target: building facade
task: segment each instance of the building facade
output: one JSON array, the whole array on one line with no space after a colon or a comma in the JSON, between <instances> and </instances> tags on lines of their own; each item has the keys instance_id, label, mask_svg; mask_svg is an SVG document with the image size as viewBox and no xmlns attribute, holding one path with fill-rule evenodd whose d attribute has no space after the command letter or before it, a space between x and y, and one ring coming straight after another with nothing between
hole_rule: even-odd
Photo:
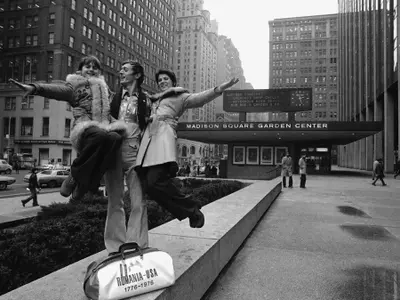
<instances>
[{"instance_id":1,"label":"building facade","mask_svg":"<svg viewBox=\"0 0 400 300\"><path fill-rule=\"evenodd\" d=\"M246 78L245 78L239 51L234 45L232 40L226 36L222 35L218 35L217 56L217 82L220 83L227 81L233 78L238 78L239 82L232 88L236 89L252 89L251 84L246 82ZM239 113L225 112L223 109L223 97L221 96L215 100L216 109L216 113L219 118L219 121L226 121L230 122L239 120Z\"/></svg>"},{"instance_id":2,"label":"building facade","mask_svg":"<svg viewBox=\"0 0 400 300\"><path fill-rule=\"evenodd\" d=\"M128 59L135 59L143 64L146 77L142 88L151 92L156 92L155 72L160 68L171 68L173 59L173 28L175 21L175 1L171 0L160 1L156 0L45 0L0 0L0 108L3 104L5 109L0 109L0 133L0 147L2 151L10 148L14 151L29 153L40 162L53 158L69 165L74 156L69 140L69 135L72 117L71 108L65 103L41 97L31 97L27 102L22 100L21 92L6 82L11 78L25 82L37 81L48 82L65 79L67 74L76 72L81 56L95 54L103 64L103 74L110 88L116 90L118 85L118 72L122 62Z\"/></svg>"},{"instance_id":3,"label":"building facade","mask_svg":"<svg viewBox=\"0 0 400 300\"><path fill-rule=\"evenodd\" d=\"M275 19L269 22L270 45L269 50L269 89L290 88L313 88L313 106L312 111L297 112L294 117L297 121L317 120L322 121L336 121L338 116L338 89L337 85L338 71L338 21L337 14L309 16L279 19ZM266 121L286 121L289 117L287 113L269 112Z\"/></svg>"},{"instance_id":4,"label":"building facade","mask_svg":"<svg viewBox=\"0 0 400 300\"><path fill-rule=\"evenodd\" d=\"M351 0L339 0L339 120L356 122L369 121L382 121L385 129L374 136L343 146L339 147L339 165L347 167L361 169L372 170L373 159L383 158L385 170L389 172L393 171L395 162L398 157L400 126L399 122L400 112L399 102L398 75L399 46L398 33L399 20L398 15L398 0L373 0L369 1Z\"/></svg>"},{"instance_id":5,"label":"building facade","mask_svg":"<svg viewBox=\"0 0 400 300\"><path fill-rule=\"evenodd\" d=\"M217 76L216 78L218 27L216 21L211 20L209 11L203 9L203 0L181 0L177 2L176 20L174 36L175 42L175 50L174 67L179 85L194 93L213 88L217 85ZM216 145L209 145L182 139L178 139L178 163L181 164L201 165L215 161L218 155ZM180 119L183 122L198 122L215 121L216 116L215 105L215 100L199 108L186 110Z\"/></svg>"}]
</instances>

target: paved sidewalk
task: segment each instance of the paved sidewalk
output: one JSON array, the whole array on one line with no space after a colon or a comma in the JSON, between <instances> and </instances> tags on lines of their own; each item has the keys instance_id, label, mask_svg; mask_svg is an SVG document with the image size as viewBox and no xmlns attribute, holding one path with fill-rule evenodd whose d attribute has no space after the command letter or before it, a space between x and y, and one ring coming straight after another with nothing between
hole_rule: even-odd
<instances>
[{"instance_id":1,"label":"paved sidewalk","mask_svg":"<svg viewBox=\"0 0 400 300\"><path fill-rule=\"evenodd\" d=\"M400 299L400 179L384 178L389 186L371 186L371 178L350 173L346 177L345 173L339 176L308 176L306 189L299 189L299 176L294 177L294 189L284 189L245 242L242 247L205 296L204 300L268 299L275 300L321 300L325 299L346 300L367 300Z\"/></svg>"},{"instance_id":2,"label":"paved sidewalk","mask_svg":"<svg viewBox=\"0 0 400 300\"><path fill-rule=\"evenodd\" d=\"M24 209L20 201L27 198L27 196L17 196L19 197L5 198L0 198L0 205L1 208L0 213L0 229L8 227L12 224L13 225L17 225L23 223L25 220L36 216L41 209L40 207L32 207L32 201L27 204ZM38 201L39 205L47 206L48 205L55 202L60 203L65 203L69 201L69 198L65 198L60 195L59 192L54 193L38 194Z\"/></svg>"}]
</instances>

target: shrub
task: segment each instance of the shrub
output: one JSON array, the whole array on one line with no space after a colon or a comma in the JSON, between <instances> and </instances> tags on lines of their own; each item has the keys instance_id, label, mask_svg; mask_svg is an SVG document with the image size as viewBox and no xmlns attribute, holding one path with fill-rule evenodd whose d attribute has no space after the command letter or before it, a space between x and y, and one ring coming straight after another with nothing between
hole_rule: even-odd
<instances>
[{"instance_id":1,"label":"shrub","mask_svg":"<svg viewBox=\"0 0 400 300\"><path fill-rule=\"evenodd\" d=\"M97 195L88 195L78 203L54 203L47 207L43 207L35 220L27 225L11 230L0 231L0 295L98 252L104 249L103 231L107 212L107 198ZM196 179L186 179L181 181L177 179L174 183L181 185L184 191L192 193L194 198L200 202L202 206L242 188L243 184L239 182L207 181ZM172 215L161 207L153 200L147 200L149 228L153 228L173 219ZM125 193L124 198L127 220L130 212L130 204L129 195Z\"/></svg>"}]
</instances>

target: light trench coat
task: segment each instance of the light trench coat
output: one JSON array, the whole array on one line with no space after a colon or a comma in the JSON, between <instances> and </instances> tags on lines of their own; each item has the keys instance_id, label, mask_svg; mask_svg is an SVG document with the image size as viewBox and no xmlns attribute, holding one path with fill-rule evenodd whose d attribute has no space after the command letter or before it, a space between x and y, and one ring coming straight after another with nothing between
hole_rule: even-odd
<instances>
[{"instance_id":1,"label":"light trench coat","mask_svg":"<svg viewBox=\"0 0 400 300\"><path fill-rule=\"evenodd\" d=\"M307 166L305 158L301 157L299 160L299 174L304 174L304 175L306 174L306 170Z\"/></svg>"},{"instance_id":2,"label":"light trench coat","mask_svg":"<svg viewBox=\"0 0 400 300\"><path fill-rule=\"evenodd\" d=\"M136 167L148 167L177 161L177 134L172 122L174 119L178 119L187 109L195 108L199 108L221 95L215 92L213 88L199 93L193 94L187 93L175 94L154 102L152 108L152 121L147 127L142 138L136 161Z\"/></svg>"}]
</instances>

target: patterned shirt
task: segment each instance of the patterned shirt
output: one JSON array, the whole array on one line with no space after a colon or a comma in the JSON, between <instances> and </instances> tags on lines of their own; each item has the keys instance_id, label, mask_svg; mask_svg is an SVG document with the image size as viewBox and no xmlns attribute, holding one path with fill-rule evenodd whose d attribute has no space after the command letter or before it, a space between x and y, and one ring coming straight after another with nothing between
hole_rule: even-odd
<instances>
[{"instance_id":1,"label":"patterned shirt","mask_svg":"<svg viewBox=\"0 0 400 300\"><path fill-rule=\"evenodd\" d=\"M140 134L140 130L138 124L138 117L137 113L138 103L138 93L134 93L131 97L128 91L124 89L122 93L123 97L122 97L118 119L124 121L128 126L128 138L133 138L139 140Z\"/></svg>"}]
</instances>

